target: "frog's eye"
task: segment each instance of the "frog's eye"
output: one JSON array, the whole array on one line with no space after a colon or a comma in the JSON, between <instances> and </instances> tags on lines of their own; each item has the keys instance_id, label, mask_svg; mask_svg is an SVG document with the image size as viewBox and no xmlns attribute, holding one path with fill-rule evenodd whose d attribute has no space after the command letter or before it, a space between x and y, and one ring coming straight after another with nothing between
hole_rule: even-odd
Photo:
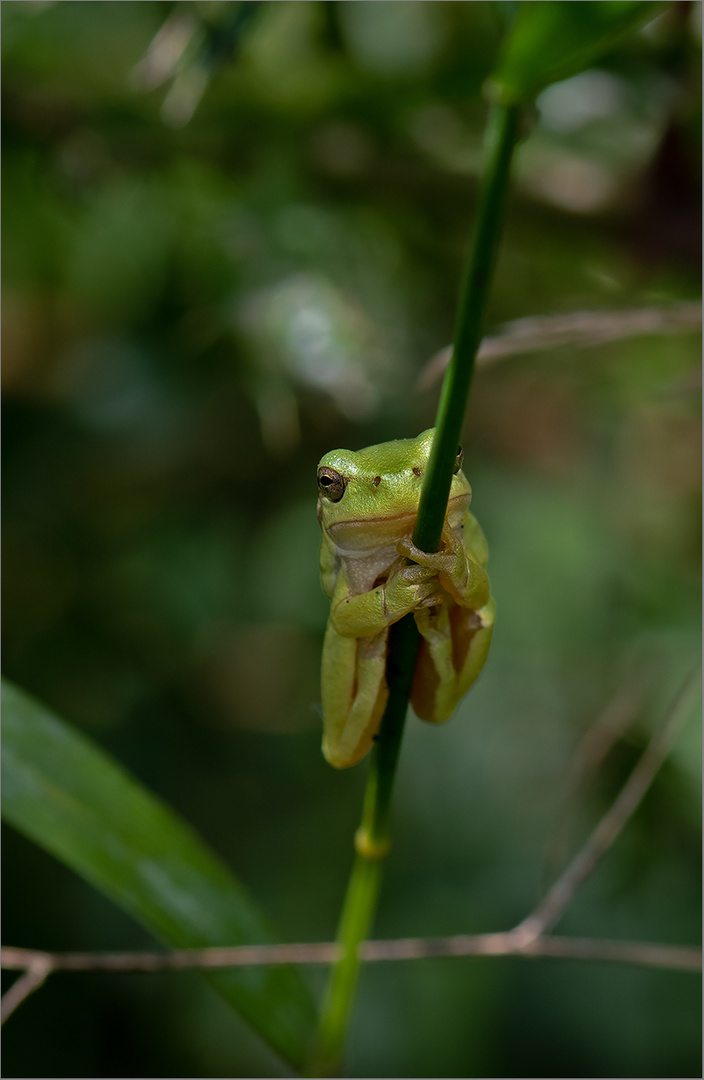
<instances>
[{"instance_id":1,"label":"frog's eye","mask_svg":"<svg viewBox=\"0 0 704 1080\"><path fill-rule=\"evenodd\" d=\"M318 485L320 494L326 498L333 502L338 502L343 496L346 486L347 481L342 475L332 468L322 466L318 469Z\"/></svg>"},{"instance_id":2,"label":"frog's eye","mask_svg":"<svg viewBox=\"0 0 704 1080\"><path fill-rule=\"evenodd\" d=\"M462 447L458 445L457 452L453 472L455 474L459 472L462 467L464 455Z\"/></svg>"}]
</instances>

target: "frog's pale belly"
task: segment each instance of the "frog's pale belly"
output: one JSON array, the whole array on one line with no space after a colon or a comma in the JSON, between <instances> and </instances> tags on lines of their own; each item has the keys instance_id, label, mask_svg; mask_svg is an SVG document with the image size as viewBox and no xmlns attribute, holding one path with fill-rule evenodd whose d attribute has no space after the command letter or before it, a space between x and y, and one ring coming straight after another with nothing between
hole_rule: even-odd
<instances>
[{"instance_id":1,"label":"frog's pale belly","mask_svg":"<svg viewBox=\"0 0 704 1080\"><path fill-rule=\"evenodd\" d=\"M364 549L356 548L349 550L337 541L334 546L336 566L344 562L350 595L357 595L370 591L374 586L386 580L394 563L399 562L401 558L398 554L396 544L403 539L410 539L415 517L410 517L407 522L409 531L398 531L393 537L391 543L382 544ZM448 514L448 523L458 537L462 539L462 523L468 500L464 499L455 501Z\"/></svg>"},{"instance_id":2,"label":"frog's pale belly","mask_svg":"<svg viewBox=\"0 0 704 1080\"><path fill-rule=\"evenodd\" d=\"M378 583L387 579L392 565L400 560L395 545L372 549L365 552L354 552L351 556L340 552L339 556L344 562L349 590L351 595L356 595L368 592Z\"/></svg>"}]
</instances>

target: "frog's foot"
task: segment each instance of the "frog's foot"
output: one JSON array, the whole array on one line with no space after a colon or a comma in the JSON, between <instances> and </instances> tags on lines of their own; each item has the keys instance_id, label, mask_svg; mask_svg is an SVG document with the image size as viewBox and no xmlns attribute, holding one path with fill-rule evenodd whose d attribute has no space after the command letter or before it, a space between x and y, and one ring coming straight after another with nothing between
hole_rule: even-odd
<instances>
[{"instance_id":1,"label":"frog's foot","mask_svg":"<svg viewBox=\"0 0 704 1080\"><path fill-rule=\"evenodd\" d=\"M418 565L400 565L393 570L383 588L384 610L390 624L422 606L431 606L438 602L441 592L436 572L431 568Z\"/></svg>"},{"instance_id":2,"label":"frog's foot","mask_svg":"<svg viewBox=\"0 0 704 1080\"><path fill-rule=\"evenodd\" d=\"M404 538L397 542L397 551L406 558L410 559L419 566L444 575L451 582L453 589L461 595L466 591L469 580L469 569L467 557L461 541L452 529L445 528L442 535L440 551L433 553L423 552L409 539Z\"/></svg>"}]
</instances>

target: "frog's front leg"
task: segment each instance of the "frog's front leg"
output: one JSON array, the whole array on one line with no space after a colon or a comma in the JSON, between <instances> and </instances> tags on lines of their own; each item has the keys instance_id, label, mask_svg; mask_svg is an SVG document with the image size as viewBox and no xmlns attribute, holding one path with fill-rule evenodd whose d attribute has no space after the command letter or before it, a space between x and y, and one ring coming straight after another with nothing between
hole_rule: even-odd
<instances>
[{"instance_id":1,"label":"frog's front leg","mask_svg":"<svg viewBox=\"0 0 704 1080\"><path fill-rule=\"evenodd\" d=\"M442 586L459 605L479 611L490 600L490 586L488 576L483 566L469 556L461 540L452 528L446 524L442 533L440 550L435 553L424 552L415 546L411 540L403 539L396 544L398 552L415 563L437 573Z\"/></svg>"},{"instance_id":2,"label":"frog's front leg","mask_svg":"<svg viewBox=\"0 0 704 1080\"><path fill-rule=\"evenodd\" d=\"M440 594L436 572L433 568L417 565L412 566L406 565L404 560L398 559L392 565L387 579L369 591L350 595L344 570L339 573L331 601L330 619L338 633L344 637L362 638L378 634L410 612L422 605L437 602Z\"/></svg>"},{"instance_id":3,"label":"frog's front leg","mask_svg":"<svg viewBox=\"0 0 704 1080\"><path fill-rule=\"evenodd\" d=\"M385 675L388 627L420 604L436 599L438 588L437 576L431 569L406 565L400 558L392 566L388 579L366 593L350 594L344 567L340 570L331 599L331 610L323 648L322 676L323 734L323 752L328 762L340 769L353 765L367 753L380 723L388 697L388 689Z\"/></svg>"}]
</instances>

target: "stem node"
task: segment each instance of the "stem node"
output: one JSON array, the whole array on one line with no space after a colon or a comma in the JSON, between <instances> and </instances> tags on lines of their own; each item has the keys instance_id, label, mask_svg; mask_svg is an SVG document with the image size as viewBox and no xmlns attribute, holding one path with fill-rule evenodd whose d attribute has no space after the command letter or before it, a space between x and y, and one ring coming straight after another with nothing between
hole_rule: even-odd
<instances>
[{"instance_id":1,"label":"stem node","mask_svg":"<svg viewBox=\"0 0 704 1080\"><path fill-rule=\"evenodd\" d=\"M386 857L391 849L391 840L388 836L382 840L375 840L370 837L367 828L361 825L355 833L354 844L356 852L362 857L369 859L382 859Z\"/></svg>"}]
</instances>

